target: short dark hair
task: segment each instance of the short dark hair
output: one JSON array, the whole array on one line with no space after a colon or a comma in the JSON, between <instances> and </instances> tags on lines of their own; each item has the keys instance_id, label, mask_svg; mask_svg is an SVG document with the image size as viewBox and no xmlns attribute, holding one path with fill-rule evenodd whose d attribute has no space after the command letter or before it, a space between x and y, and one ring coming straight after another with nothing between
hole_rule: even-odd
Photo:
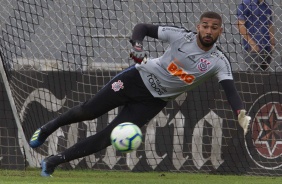
<instances>
[{"instance_id":1,"label":"short dark hair","mask_svg":"<svg viewBox=\"0 0 282 184\"><path fill-rule=\"evenodd\" d=\"M220 20L220 26L222 23L222 17L217 13L212 11L208 11L208 12L203 13L200 18L200 22L203 18L211 18Z\"/></svg>"}]
</instances>

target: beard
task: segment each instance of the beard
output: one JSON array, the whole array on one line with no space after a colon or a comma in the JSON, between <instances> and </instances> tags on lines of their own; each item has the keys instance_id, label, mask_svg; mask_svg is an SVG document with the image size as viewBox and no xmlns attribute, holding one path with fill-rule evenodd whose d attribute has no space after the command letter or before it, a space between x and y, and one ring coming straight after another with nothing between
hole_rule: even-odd
<instances>
[{"instance_id":1,"label":"beard","mask_svg":"<svg viewBox=\"0 0 282 184\"><path fill-rule=\"evenodd\" d=\"M213 46L216 41L217 41L218 37L217 37L214 39L212 39L213 38L209 36L201 37L203 36L199 33L198 32L199 36L198 34L200 42L204 47L209 47ZM211 39L211 41L212 42L206 42L205 43L204 38L207 37Z\"/></svg>"}]
</instances>

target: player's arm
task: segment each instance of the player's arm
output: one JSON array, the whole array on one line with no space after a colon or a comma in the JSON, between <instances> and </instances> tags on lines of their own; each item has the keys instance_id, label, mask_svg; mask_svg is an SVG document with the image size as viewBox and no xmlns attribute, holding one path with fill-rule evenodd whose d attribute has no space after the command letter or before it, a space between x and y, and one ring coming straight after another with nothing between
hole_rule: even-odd
<instances>
[{"instance_id":1,"label":"player's arm","mask_svg":"<svg viewBox=\"0 0 282 184\"><path fill-rule=\"evenodd\" d=\"M243 3L241 3L238 7L237 11L237 15L238 19L237 24L238 30L239 32L248 43L253 51L259 52L260 48L259 47L256 43L256 42L252 37L248 31L245 25L247 17L245 16L248 15L251 13L249 8Z\"/></svg>"},{"instance_id":2,"label":"player's arm","mask_svg":"<svg viewBox=\"0 0 282 184\"><path fill-rule=\"evenodd\" d=\"M147 36L158 39L158 27L160 26L150 24L140 23L135 26L133 30L132 37L130 40L130 44L131 43L133 47L131 50L130 57L137 63L141 63L146 56L146 52L143 49L143 43L142 43L146 35Z\"/></svg>"},{"instance_id":3,"label":"player's arm","mask_svg":"<svg viewBox=\"0 0 282 184\"><path fill-rule=\"evenodd\" d=\"M269 27L270 40L271 48L272 52L274 49L275 45L274 30L274 25L272 24L270 24Z\"/></svg>"},{"instance_id":4,"label":"player's arm","mask_svg":"<svg viewBox=\"0 0 282 184\"><path fill-rule=\"evenodd\" d=\"M259 52L260 48L259 47L256 43L254 39L252 37L248 32L246 27L245 26L245 20L238 20L238 24L237 22L239 32L248 43L251 47L252 51L254 51Z\"/></svg>"},{"instance_id":5,"label":"player's arm","mask_svg":"<svg viewBox=\"0 0 282 184\"><path fill-rule=\"evenodd\" d=\"M148 37L156 38L157 40L158 36L158 27L159 27L158 25L154 25L150 24L140 23L141 24L137 24L134 28L132 34L132 39L130 40L138 41L142 42L144 40L145 36L150 36Z\"/></svg>"},{"instance_id":6,"label":"player's arm","mask_svg":"<svg viewBox=\"0 0 282 184\"><path fill-rule=\"evenodd\" d=\"M274 33L275 35L273 20L273 13L271 9L268 10L272 13L270 13L269 31L270 41L271 47L271 51L273 51L275 47L275 42Z\"/></svg>"},{"instance_id":7,"label":"player's arm","mask_svg":"<svg viewBox=\"0 0 282 184\"><path fill-rule=\"evenodd\" d=\"M244 134L246 134L248 130L248 128L250 121L251 118L245 114L246 112L245 108L244 110L244 105L238 93L233 80L224 80L220 81L220 83L222 86L224 90L228 101L232 109L236 114L238 117L238 121L240 125L243 129L244 130Z\"/></svg>"},{"instance_id":8,"label":"player's arm","mask_svg":"<svg viewBox=\"0 0 282 184\"><path fill-rule=\"evenodd\" d=\"M264 23L268 25L268 29L270 38L269 42L270 42L271 49L271 53L274 49L275 47L275 37L274 39L275 32L273 19L273 15L274 13L270 6L269 5L264 13L269 16L268 17L267 23Z\"/></svg>"}]
</instances>

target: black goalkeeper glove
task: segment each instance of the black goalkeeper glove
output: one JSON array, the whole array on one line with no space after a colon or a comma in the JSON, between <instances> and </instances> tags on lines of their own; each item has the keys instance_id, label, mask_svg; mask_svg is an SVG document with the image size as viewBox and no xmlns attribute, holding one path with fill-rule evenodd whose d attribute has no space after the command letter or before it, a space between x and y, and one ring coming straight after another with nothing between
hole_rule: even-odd
<instances>
[{"instance_id":1,"label":"black goalkeeper glove","mask_svg":"<svg viewBox=\"0 0 282 184\"><path fill-rule=\"evenodd\" d=\"M135 62L140 64L144 59L144 57L145 59L147 55L145 51L143 51L143 47L142 42L138 41L130 40L131 45L132 43L133 48L131 49L130 56Z\"/></svg>"}]
</instances>

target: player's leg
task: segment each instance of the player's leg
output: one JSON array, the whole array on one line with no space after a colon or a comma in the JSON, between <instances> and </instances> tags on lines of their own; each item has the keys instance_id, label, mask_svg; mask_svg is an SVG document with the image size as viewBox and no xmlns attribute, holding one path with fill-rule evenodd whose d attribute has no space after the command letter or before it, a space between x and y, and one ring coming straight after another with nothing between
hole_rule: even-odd
<instances>
[{"instance_id":1,"label":"player's leg","mask_svg":"<svg viewBox=\"0 0 282 184\"><path fill-rule=\"evenodd\" d=\"M29 145L33 148L38 147L44 143L48 136L58 129L58 128L62 126L87 120L91 120L96 118L119 106L121 106L129 102L130 98L126 95L124 90L116 91L112 89L112 85L119 81L124 81L125 85L127 85L127 83L131 83L130 79L127 78L127 73L132 73L131 70L137 70L133 67L131 67L126 70L122 72L113 79L100 90L94 97L83 103L70 109L70 110L66 112L54 119L50 121L35 131L35 132L31 138Z\"/></svg>"},{"instance_id":2,"label":"player's leg","mask_svg":"<svg viewBox=\"0 0 282 184\"><path fill-rule=\"evenodd\" d=\"M90 155L106 148L111 144L110 139L110 134L114 127L123 122L132 122L141 127L147 123L165 107L167 103L165 101L155 98L151 97L151 99L146 101L136 103L132 103L125 105L121 111L117 116L106 128L94 135L90 136L83 140L79 142L57 155L49 157L44 160L42 164L45 168L42 171L42 176L47 176L53 173L55 167L62 163L64 163L76 159Z\"/></svg>"}]
</instances>

